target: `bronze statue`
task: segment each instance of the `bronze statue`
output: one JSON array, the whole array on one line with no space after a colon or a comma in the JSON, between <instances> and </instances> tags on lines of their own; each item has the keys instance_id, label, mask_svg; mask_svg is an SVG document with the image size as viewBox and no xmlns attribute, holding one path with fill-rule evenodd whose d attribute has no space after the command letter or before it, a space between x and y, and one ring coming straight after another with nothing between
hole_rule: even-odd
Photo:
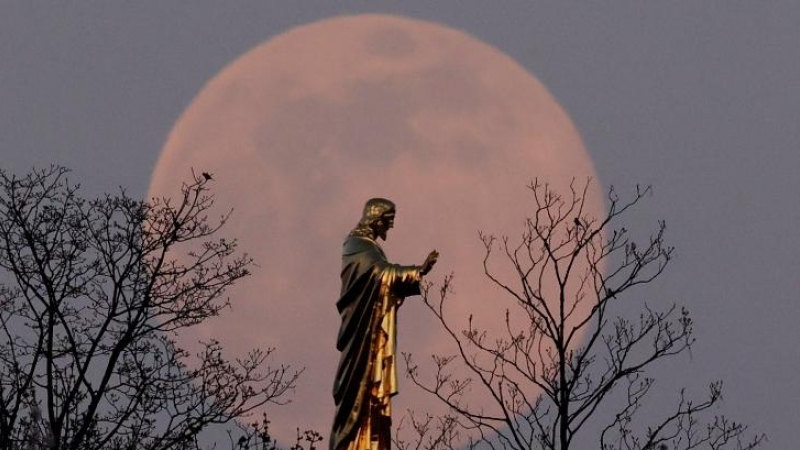
<instances>
[{"instance_id":1,"label":"bronze statue","mask_svg":"<svg viewBox=\"0 0 800 450\"><path fill-rule=\"evenodd\" d=\"M391 397L397 393L396 356L396 311L406 297L420 294L420 278L427 274L437 261L438 254L434 249L420 266L403 266L389 263L376 238L385 240L388 230L394 226L395 205L387 199L374 198L367 201L360 221L347 237L343 245L342 284L341 293L337 305L342 321L337 341L337 348L341 353L333 389L336 410L330 441L330 450L388 450L391 445Z\"/></svg>"}]
</instances>

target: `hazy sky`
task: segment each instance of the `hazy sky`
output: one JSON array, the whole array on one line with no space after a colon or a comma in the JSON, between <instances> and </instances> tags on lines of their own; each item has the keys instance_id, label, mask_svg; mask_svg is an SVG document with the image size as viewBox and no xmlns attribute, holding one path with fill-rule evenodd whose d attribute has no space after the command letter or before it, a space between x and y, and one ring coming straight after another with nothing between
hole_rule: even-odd
<instances>
[{"instance_id":1,"label":"hazy sky","mask_svg":"<svg viewBox=\"0 0 800 450\"><path fill-rule=\"evenodd\" d=\"M571 115L594 161L602 182L626 189L637 183L655 185L655 195L631 220L630 227L652 227L655 220L665 218L677 256L666 275L649 292L656 297L686 304L694 314L698 341L691 356L666 366L659 378L664 385L687 386L698 392L710 379L725 379L726 400L722 410L770 436L766 448L794 448L800 419L800 349L800 276L798 225L800 221L800 44L800 10L795 1L556 2L516 1L483 6L486 2L338 2L115 2L0 2L0 151L3 169L21 173L36 165L68 164L90 194L126 186L133 195L145 195L154 163L174 122L209 78L252 46L297 25L341 14L385 12L434 21L465 31L507 53L541 80Z\"/></svg>"}]
</instances>

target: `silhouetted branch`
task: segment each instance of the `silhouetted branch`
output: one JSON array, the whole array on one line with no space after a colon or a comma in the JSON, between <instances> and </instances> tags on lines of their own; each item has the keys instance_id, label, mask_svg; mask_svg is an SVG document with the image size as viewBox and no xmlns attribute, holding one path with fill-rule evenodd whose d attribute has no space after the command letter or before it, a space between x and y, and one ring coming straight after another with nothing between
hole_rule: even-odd
<instances>
[{"instance_id":1,"label":"silhouetted branch","mask_svg":"<svg viewBox=\"0 0 800 450\"><path fill-rule=\"evenodd\" d=\"M109 448L171 449L192 447L199 431L212 424L226 423L264 404L285 402L300 373L284 365L270 366L271 350L255 350L241 359L227 359L217 341L208 341L190 365L191 355L174 344L176 333L221 313L228 304L226 290L248 274L253 261L237 251L237 241L216 237L230 214L213 221L208 217L215 201L208 188L211 177L200 176L183 185L177 199L132 200L124 191L89 201L79 196L79 187L68 182L68 170L55 166L18 177L0 171L0 436L0 449L20 449L32 445L75 450Z\"/></svg>"},{"instance_id":2,"label":"silhouetted branch","mask_svg":"<svg viewBox=\"0 0 800 450\"><path fill-rule=\"evenodd\" d=\"M627 384L627 402L612 414L614 420L601 431L600 442L603 449L645 450L663 447L685 450L704 447L713 449L754 448L763 441L763 435L738 445L747 428L719 416L703 426L698 418L721 400L721 385L714 383L706 400L696 404L682 395L675 411L637 437L632 422L654 381L645 375L655 363L685 352L693 345L693 323L687 310L673 305L655 309L644 302L639 318L610 317L609 307L659 277L672 259L673 249L665 243L665 222L659 222L656 231L643 242L633 239L627 229L616 224L621 216L636 206L652 189L637 187L632 198L623 201L612 188L609 192L607 212L601 218L587 215L588 182L579 188L573 181L565 198L536 180L529 187L533 200L533 210L518 241L483 233L479 235L485 249L483 264L486 277L502 292L514 300L514 309L506 311L503 333L496 335L474 325L471 316L464 330L454 327L447 312L452 275L445 278L436 296L429 285L422 294L425 303L457 348L456 354L434 356L435 371L429 376L422 376L412 356L405 353L407 373L413 382L445 404L451 410L452 422L477 445L507 449L568 449L589 420L597 415L610 393ZM412 427L422 436L433 436L428 421ZM469 376L459 379L454 373L455 364L465 367ZM472 401L477 392L487 396L489 403Z\"/></svg>"}]
</instances>

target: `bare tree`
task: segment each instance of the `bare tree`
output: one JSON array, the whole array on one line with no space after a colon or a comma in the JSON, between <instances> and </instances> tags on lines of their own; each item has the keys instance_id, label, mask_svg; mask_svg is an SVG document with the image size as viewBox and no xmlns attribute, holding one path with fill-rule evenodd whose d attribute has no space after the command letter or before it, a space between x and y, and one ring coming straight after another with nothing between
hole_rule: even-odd
<instances>
[{"instance_id":1,"label":"bare tree","mask_svg":"<svg viewBox=\"0 0 800 450\"><path fill-rule=\"evenodd\" d=\"M284 365L268 366L271 349L255 350L238 359L227 359L218 341L205 342L197 356L176 346L176 334L220 313L227 306L226 289L249 273L251 258L237 252L236 241L216 237L229 215L211 221L208 216L214 202L208 188L210 177L198 176L183 186L178 199L132 200L125 192L92 200L81 198L78 186L69 183L66 168L53 167L18 177L0 172L0 449L44 448L57 449L174 449L197 448L197 433L213 424L227 423L266 403L283 403L299 374Z\"/></svg>"},{"instance_id":2,"label":"bare tree","mask_svg":"<svg viewBox=\"0 0 800 450\"><path fill-rule=\"evenodd\" d=\"M506 311L502 334L497 336L475 325L471 316L461 330L447 314L451 277L446 278L437 295L429 290L424 295L425 302L457 347L455 355L435 356L435 374L424 375L410 355L404 355L411 380L449 406L450 437L454 427L471 437L464 445L520 450L536 448L568 450L591 421L602 423L596 447L603 450L708 449L754 449L765 439L761 434L745 440L746 426L708 411L721 400L721 383L713 382L703 400L693 402L681 390L674 408L652 424L637 416L654 384L651 371L655 363L688 351L693 342L693 323L687 310L674 304L661 307L642 302L640 314L632 320L613 308L619 302L628 301L634 291L659 277L673 257L673 249L665 244L663 221L645 243L635 241L627 229L617 226L618 218L638 204L651 190L638 188L630 200L622 200L612 188L609 192L607 213L602 217L589 217L586 211L589 182L580 189L573 183L567 196L559 195L548 185L535 181L529 186L534 208L519 241L482 234L485 274L501 293L513 300L513 307ZM442 427L431 429L415 428L420 439L409 448L452 448L455 442L437 442L425 436L443 436ZM452 371L460 363L472 375L459 379ZM482 394L487 401L474 401L474 394ZM622 402L614 400L613 392L621 392Z\"/></svg>"}]
</instances>

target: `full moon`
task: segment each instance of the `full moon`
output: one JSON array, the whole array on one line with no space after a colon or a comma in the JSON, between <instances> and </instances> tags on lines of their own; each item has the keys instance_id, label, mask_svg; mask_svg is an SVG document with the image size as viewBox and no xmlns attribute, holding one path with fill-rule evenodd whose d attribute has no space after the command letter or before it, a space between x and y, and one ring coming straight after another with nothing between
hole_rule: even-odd
<instances>
[{"instance_id":1,"label":"full moon","mask_svg":"<svg viewBox=\"0 0 800 450\"><path fill-rule=\"evenodd\" d=\"M187 350L200 339L217 338L232 358L256 347L276 347L274 363L287 363L304 370L290 405L267 407L273 430L283 442L293 440L296 427L316 429L327 439L333 415L332 383L338 357L335 342L340 320L335 305L340 290L341 242L359 219L364 202L371 197L386 197L397 203L397 222L383 245L390 262L419 265L431 249L440 251L440 261L428 277L433 283L454 272L454 290L449 305L457 321L473 312L479 326L501 328L507 301L504 294L489 283L483 273L484 250L478 231L519 239L533 202L526 187L535 177L565 192L571 181L596 177L593 165L571 120L540 82L506 54L463 32L434 23L384 15L360 15L334 18L299 27L264 42L236 59L208 82L173 126L152 175L149 197L174 196L193 170L213 173L212 189L221 215L232 207L233 215L221 234L236 238L258 264L253 274L228 291L232 306L219 317L179 337ZM453 353L453 349L418 296L407 299L399 313L399 351L412 353L421 365L430 361L430 353ZM404 363L400 362L400 395L394 399L395 421L407 409L437 411L436 401L416 388L403 374ZM589 213L600 216L603 206L597 181L590 192Z\"/></svg>"}]
</instances>

